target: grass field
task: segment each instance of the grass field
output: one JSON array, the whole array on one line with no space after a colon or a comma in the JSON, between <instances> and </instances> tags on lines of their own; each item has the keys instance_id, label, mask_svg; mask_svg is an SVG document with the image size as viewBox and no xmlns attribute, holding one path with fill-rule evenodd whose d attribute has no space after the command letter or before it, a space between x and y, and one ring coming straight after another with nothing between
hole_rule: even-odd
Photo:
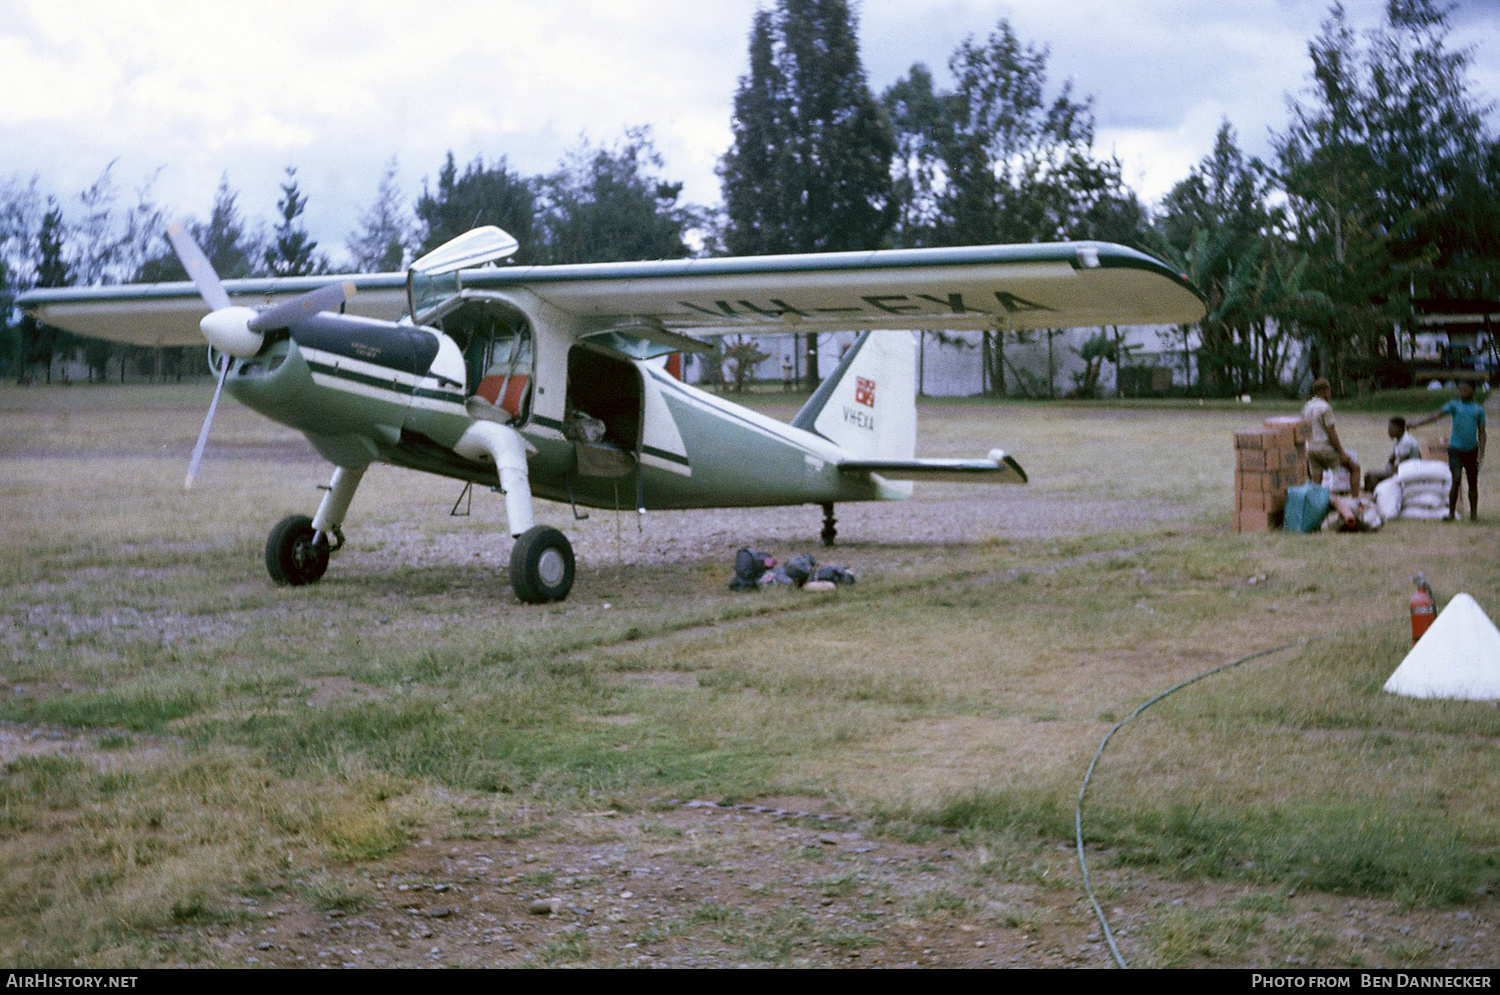
<instances>
[{"instance_id":1,"label":"grass field","mask_svg":"<svg viewBox=\"0 0 1500 995\"><path fill-rule=\"evenodd\" d=\"M664 964L1107 963L1069 854L1078 784L1101 735L1144 700L1182 679L1255 650L1314 636L1316 641L1207 680L1165 701L1117 736L1091 785L1085 833L1104 902L1130 961L1140 965L1496 964L1500 842L1495 792L1500 707L1394 698L1379 690L1408 647L1409 576L1424 569L1441 598L1466 590L1491 612L1500 606L1500 502L1486 473L1478 524L1393 523L1376 535L1231 534L1233 430L1295 406L924 403L919 448L924 455L975 455L1003 445L1032 475L1027 488L926 487L907 504L840 507L841 546L816 549L817 509L590 517L543 503L539 517L574 536L581 564L575 594L561 606L521 607L509 591L501 502L480 493L468 518L449 518L457 486L388 467L371 471L348 517L349 545L315 588L278 590L264 577L264 533L287 512L311 513L328 470L298 437L231 403L221 410L205 471L190 495L180 485L211 387L0 387L0 960L15 965L275 964L324 955L340 942L308 926L301 942L263 921L301 917L325 931L359 919L383 939L337 955L351 963L627 964L658 951ZM734 549L743 544L851 565L861 582L832 596L726 591ZM620 905L620 888L565 864L604 860L607 848L676 865L691 906L670 915ZM470 874L464 905L405 907L391 897L436 876L438 851L452 864L508 866L503 880ZM759 816L733 823L670 799L753 802L851 817L834 843L811 822ZM1384 410L1369 402L1339 425L1368 465L1385 454ZM594 892L545 913L531 917L525 903ZM796 403L762 394L756 406L788 418Z\"/></svg>"}]
</instances>

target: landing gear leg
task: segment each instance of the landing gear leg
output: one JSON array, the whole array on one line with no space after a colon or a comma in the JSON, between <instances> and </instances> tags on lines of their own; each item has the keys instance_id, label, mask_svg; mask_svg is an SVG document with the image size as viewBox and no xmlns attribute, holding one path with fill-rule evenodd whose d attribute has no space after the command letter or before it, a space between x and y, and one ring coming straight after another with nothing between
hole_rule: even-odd
<instances>
[{"instance_id":1,"label":"landing gear leg","mask_svg":"<svg viewBox=\"0 0 1500 995\"><path fill-rule=\"evenodd\" d=\"M334 473L328 489L312 522L313 528L320 533L338 536L338 543L342 545L341 525L366 468L353 469L338 467Z\"/></svg>"},{"instance_id":2,"label":"landing gear leg","mask_svg":"<svg viewBox=\"0 0 1500 995\"><path fill-rule=\"evenodd\" d=\"M833 503L822 503L822 508L824 515L821 538L825 547L833 547L837 534Z\"/></svg>"},{"instance_id":3,"label":"landing gear leg","mask_svg":"<svg viewBox=\"0 0 1500 995\"><path fill-rule=\"evenodd\" d=\"M516 539L510 559L510 580L517 596L523 603L536 604L560 601L566 598L574 582L575 561L571 543L557 529L535 525L527 464L527 443L514 428L489 421L476 421L453 447L459 455L472 459L488 459L496 465L499 484L505 495L508 529Z\"/></svg>"},{"instance_id":4,"label":"landing gear leg","mask_svg":"<svg viewBox=\"0 0 1500 995\"><path fill-rule=\"evenodd\" d=\"M339 467L335 472L315 517L310 519L302 515L287 516L275 526L268 537L265 553L268 573L276 584L286 586L299 586L318 582L326 571L331 554L343 546L342 521L365 470Z\"/></svg>"}]
</instances>

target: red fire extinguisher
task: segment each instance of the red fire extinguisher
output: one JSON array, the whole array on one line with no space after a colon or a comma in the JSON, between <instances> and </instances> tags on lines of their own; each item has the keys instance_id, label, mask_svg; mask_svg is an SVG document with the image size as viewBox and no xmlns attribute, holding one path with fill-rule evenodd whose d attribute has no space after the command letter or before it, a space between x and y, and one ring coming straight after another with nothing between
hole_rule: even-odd
<instances>
[{"instance_id":1,"label":"red fire extinguisher","mask_svg":"<svg viewBox=\"0 0 1500 995\"><path fill-rule=\"evenodd\" d=\"M1435 620L1435 607L1433 593L1423 573L1420 572L1412 579L1417 588L1410 601L1411 628L1413 646L1418 641Z\"/></svg>"}]
</instances>

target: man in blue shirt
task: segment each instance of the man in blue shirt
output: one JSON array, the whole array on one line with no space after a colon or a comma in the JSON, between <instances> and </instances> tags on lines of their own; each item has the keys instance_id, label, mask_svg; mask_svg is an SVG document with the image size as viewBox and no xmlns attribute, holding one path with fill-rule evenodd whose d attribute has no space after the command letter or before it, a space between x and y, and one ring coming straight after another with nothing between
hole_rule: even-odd
<instances>
[{"instance_id":1,"label":"man in blue shirt","mask_svg":"<svg viewBox=\"0 0 1500 995\"><path fill-rule=\"evenodd\" d=\"M1452 427L1448 443L1448 455L1452 480L1449 499L1449 519L1455 519L1461 474L1468 473L1468 495L1471 520L1477 520L1477 475L1486 447L1485 416L1483 406L1474 402L1475 389L1472 383L1464 382L1459 385L1459 398L1446 403L1443 408L1429 416L1412 423L1412 429L1452 416Z\"/></svg>"}]
</instances>

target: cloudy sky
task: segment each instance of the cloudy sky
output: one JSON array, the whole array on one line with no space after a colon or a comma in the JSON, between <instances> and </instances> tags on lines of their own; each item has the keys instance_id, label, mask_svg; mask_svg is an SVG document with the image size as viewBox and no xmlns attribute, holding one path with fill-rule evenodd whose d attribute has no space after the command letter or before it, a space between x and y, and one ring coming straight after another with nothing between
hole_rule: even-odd
<instances>
[{"instance_id":1,"label":"cloudy sky","mask_svg":"<svg viewBox=\"0 0 1500 995\"><path fill-rule=\"evenodd\" d=\"M414 198L451 148L460 161L505 155L522 174L547 172L581 136L609 143L629 125L650 125L666 161L665 176L685 182L685 199L702 204L719 201L714 165L730 142L729 115L754 11L772 0L430 0L418 3L299 0L8 0L0 5L0 67L7 95L0 103L0 178L40 174L43 186L66 200L91 183L112 159L116 181L131 189L155 174L155 197L181 214L206 215L216 184L226 172L246 214L270 224L284 166L295 165L309 202L306 224L336 261L393 154L407 199ZM1286 98L1305 86L1308 44L1328 10L1321 0L866 0L859 5L862 56L877 94L920 60L946 82L946 60L957 44L1007 17L1023 40L1050 47L1050 77L1095 98L1099 151L1121 157L1127 179L1148 201L1159 197L1208 151L1219 122L1229 119L1250 151L1266 154L1268 132L1286 124ZM1475 45L1472 78L1482 99L1500 98L1500 2L1461 0L1453 15L1452 45ZM1352 22L1361 28L1377 23L1384 0L1344 0Z\"/></svg>"}]
</instances>

